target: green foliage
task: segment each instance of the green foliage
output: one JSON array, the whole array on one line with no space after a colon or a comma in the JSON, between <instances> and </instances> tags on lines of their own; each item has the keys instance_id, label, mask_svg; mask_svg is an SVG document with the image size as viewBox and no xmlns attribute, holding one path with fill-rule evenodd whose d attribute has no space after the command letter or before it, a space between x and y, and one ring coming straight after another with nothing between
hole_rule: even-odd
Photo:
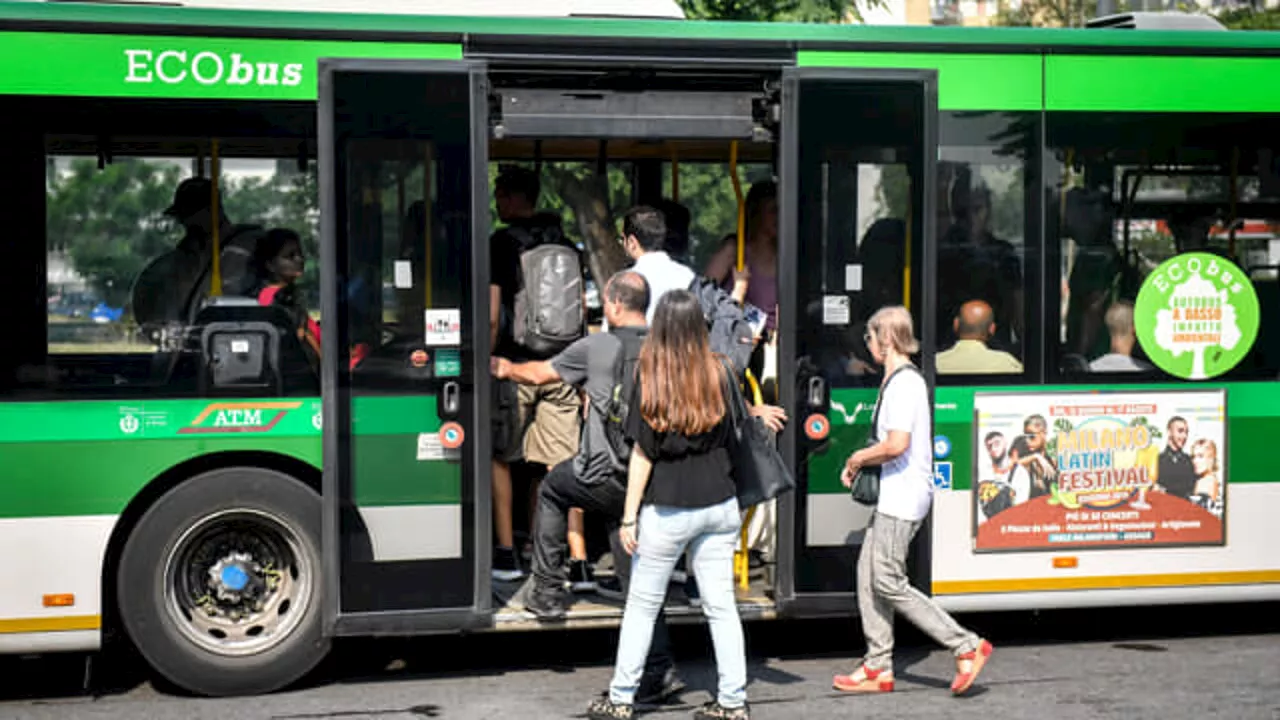
<instances>
[{"instance_id":1,"label":"green foliage","mask_svg":"<svg viewBox=\"0 0 1280 720\"><path fill-rule=\"evenodd\" d=\"M1020 27L1083 27L1088 20L1096 16L1098 4L1097 0L1024 0L1014 7L1007 3L1002 4L995 19L997 25Z\"/></svg>"},{"instance_id":2,"label":"green foliage","mask_svg":"<svg viewBox=\"0 0 1280 720\"><path fill-rule=\"evenodd\" d=\"M1215 17L1230 30L1280 30L1280 8L1270 8L1258 10L1248 7L1223 11Z\"/></svg>"},{"instance_id":3,"label":"green foliage","mask_svg":"<svg viewBox=\"0 0 1280 720\"><path fill-rule=\"evenodd\" d=\"M852 18L861 21L863 11L883 6L883 0L677 0L688 18L693 19L775 22L836 23Z\"/></svg>"},{"instance_id":4,"label":"green foliage","mask_svg":"<svg viewBox=\"0 0 1280 720\"><path fill-rule=\"evenodd\" d=\"M1098 0L1023 0L1015 8L1005 4L997 14L996 24L1005 26L1040 27L1083 27L1087 21L1097 16ZM1280 30L1280 9L1272 8L1257 10L1248 6L1220 11L1214 17L1229 30ZM1178 2L1173 10L1180 12L1195 13L1202 12L1198 5L1188 2ZM1117 12L1140 9L1139 2L1130 3L1120 0L1117 4Z\"/></svg>"},{"instance_id":5,"label":"green foliage","mask_svg":"<svg viewBox=\"0 0 1280 720\"><path fill-rule=\"evenodd\" d=\"M176 164L122 157L99 171L95 159L79 158L72 160L68 174L50 176L47 191L47 233L49 250L66 251L75 270L108 305L119 307L126 303L134 280L149 261L175 247L182 236L183 228L163 215L182 176ZM223 206L232 222L270 227L287 227L300 233L308 262L302 283L309 305L318 306L318 183L314 165L309 173L276 173L268 180L252 177L222 180Z\"/></svg>"},{"instance_id":6,"label":"green foliage","mask_svg":"<svg viewBox=\"0 0 1280 720\"><path fill-rule=\"evenodd\" d=\"M118 307L124 303L133 282L148 260L173 246L175 239L160 213L169 203L180 179L178 167L154 164L139 160L120 160L99 171L93 159L78 159L73 162L68 176L51 180L47 208L47 232L51 250L66 251L76 271L85 277L93 290L109 304Z\"/></svg>"},{"instance_id":7,"label":"green foliage","mask_svg":"<svg viewBox=\"0 0 1280 720\"><path fill-rule=\"evenodd\" d=\"M679 168L679 201L691 210L689 264L701 271L727 235L736 232L737 203L726 163L680 163ZM630 163L611 163L608 169L607 204L614 226L612 235L598 239L586 236L579 225L567 183L586 183L596 175L594 163L546 163L542 170L543 190L538 209L556 213L561 217L567 236L593 257L602 250L599 244L616 242L616 233L621 231L620 218L634 202ZM766 164L741 164L739 174L744 198L753 183L772 177L772 168ZM672 197L671 163L663 163L663 196ZM492 198L490 204L491 223L496 227L501 226ZM489 169L490 187L498 173L499 165L495 163ZM592 275L600 274L593 264Z\"/></svg>"},{"instance_id":8,"label":"green foliage","mask_svg":"<svg viewBox=\"0 0 1280 720\"><path fill-rule=\"evenodd\" d=\"M737 232L737 203L727 163L680 163L679 168L679 202L691 210L689 262L697 271L702 271L710 259L721 246L726 236ZM744 198L753 183L772 178L772 167L764 164L739 165L739 178ZM663 190L664 197L672 197L670 165L666 163Z\"/></svg>"}]
</instances>

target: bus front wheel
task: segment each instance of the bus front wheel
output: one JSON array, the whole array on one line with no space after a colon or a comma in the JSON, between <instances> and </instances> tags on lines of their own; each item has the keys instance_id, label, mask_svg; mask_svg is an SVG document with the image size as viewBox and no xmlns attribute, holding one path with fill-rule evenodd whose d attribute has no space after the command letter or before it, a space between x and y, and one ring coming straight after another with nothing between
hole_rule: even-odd
<instances>
[{"instance_id":1,"label":"bus front wheel","mask_svg":"<svg viewBox=\"0 0 1280 720\"><path fill-rule=\"evenodd\" d=\"M169 681L193 693L216 696L266 693L285 687L309 673L327 653L329 643L322 633L320 534L321 503L318 495L303 483L283 473L257 468L226 468L203 473L174 487L145 512L124 546L119 570L117 600L125 629L151 667Z\"/></svg>"}]
</instances>

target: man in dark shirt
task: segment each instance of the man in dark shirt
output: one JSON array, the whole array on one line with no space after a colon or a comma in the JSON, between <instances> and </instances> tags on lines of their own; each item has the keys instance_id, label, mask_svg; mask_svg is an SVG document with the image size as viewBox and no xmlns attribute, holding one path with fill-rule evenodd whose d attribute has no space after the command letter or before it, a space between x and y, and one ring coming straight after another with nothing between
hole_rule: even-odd
<instances>
[{"instance_id":1,"label":"man in dark shirt","mask_svg":"<svg viewBox=\"0 0 1280 720\"><path fill-rule=\"evenodd\" d=\"M1194 490L1197 478L1193 468L1191 458L1184 450L1189 434L1188 422L1183 418L1175 415L1167 424L1168 437L1165 450L1160 453L1158 460L1157 479L1158 487L1167 493L1188 500Z\"/></svg>"},{"instance_id":2,"label":"man in dark shirt","mask_svg":"<svg viewBox=\"0 0 1280 720\"><path fill-rule=\"evenodd\" d=\"M578 446L580 403L576 390L561 381L544 385L500 384L495 389L495 419L511 432L495 436L492 478L492 499L496 542L491 563L494 580L515 581L525 576L514 547L513 498L510 464L521 460L548 469L572 457ZM558 216L535 211L541 185L536 172L522 167L505 168L495 182L495 200L500 219L507 225L491 236L490 333L494 355L518 361L546 360L517 342L512 331L516 296L521 288L520 257L523 237L525 250L547 243L567 244Z\"/></svg>"},{"instance_id":3,"label":"man in dark shirt","mask_svg":"<svg viewBox=\"0 0 1280 720\"><path fill-rule=\"evenodd\" d=\"M630 336L629 341L642 340L646 332L645 311L649 303L649 288L643 277L632 271L623 271L613 276L604 287L603 308L611 330L586 336L549 360L513 364L507 358L495 357L492 363L495 377L532 385L562 383L586 390L588 410L577 455L553 467L539 488L534 534L533 581L524 606L541 619L560 619L565 615L564 598L567 516L571 507L600 513L607 520L616 573L625 593L630 574L630 556L618 543L617 530L625 503L625 475L615 470L617 461L606 438L601 409L607 407L614 388L613 365L619 353L623 352L623 336ZM675 678L664 615L659 616L638 702L654 702L668 699L683 687Z\"/></svg>"}]
</instances>

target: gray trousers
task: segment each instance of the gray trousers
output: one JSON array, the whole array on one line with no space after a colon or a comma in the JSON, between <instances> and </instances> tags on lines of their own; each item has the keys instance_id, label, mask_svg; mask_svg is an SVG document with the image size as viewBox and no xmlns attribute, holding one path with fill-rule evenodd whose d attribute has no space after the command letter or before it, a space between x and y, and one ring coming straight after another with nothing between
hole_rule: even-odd
<instances>
[{"instance_id":1,"label":"gray trousers","mask_svg":"<svg viewBox=\"0 0 1280 720\"><path fill-rule=\"evenodd\" d=\"M876 512L866 532L857 564L857 592L860 615L867 646L864 665L873 670L892 671L894 612L900 613L934 640L958 655L977 649L980 641L977 635L961 626L938 605L908 582L906 564L910 543L922 523L903 520Z\"/></svg>"}]
</instances>

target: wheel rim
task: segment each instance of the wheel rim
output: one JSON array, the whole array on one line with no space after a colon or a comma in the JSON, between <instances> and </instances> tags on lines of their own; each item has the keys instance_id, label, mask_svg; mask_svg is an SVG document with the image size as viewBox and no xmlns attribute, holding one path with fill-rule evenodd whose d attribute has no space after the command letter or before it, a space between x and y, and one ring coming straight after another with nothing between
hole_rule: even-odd
<instances>
[{"instance_id":1,"label":"wheel rim","mask_svg":"<svg viewBox=\"0 0 1280 720\"><path fill-rule=\"evenodd\" d=\"M262 653L278 645L295 630L310 608L315 573L310 556L303 551L298 529L275 514L254 509L236 509L210 514L193 523L174 544L165 559L165 608L173 623L187 640L208 651L222 656L241 656Z\"/></svg>"}]
</instances>

